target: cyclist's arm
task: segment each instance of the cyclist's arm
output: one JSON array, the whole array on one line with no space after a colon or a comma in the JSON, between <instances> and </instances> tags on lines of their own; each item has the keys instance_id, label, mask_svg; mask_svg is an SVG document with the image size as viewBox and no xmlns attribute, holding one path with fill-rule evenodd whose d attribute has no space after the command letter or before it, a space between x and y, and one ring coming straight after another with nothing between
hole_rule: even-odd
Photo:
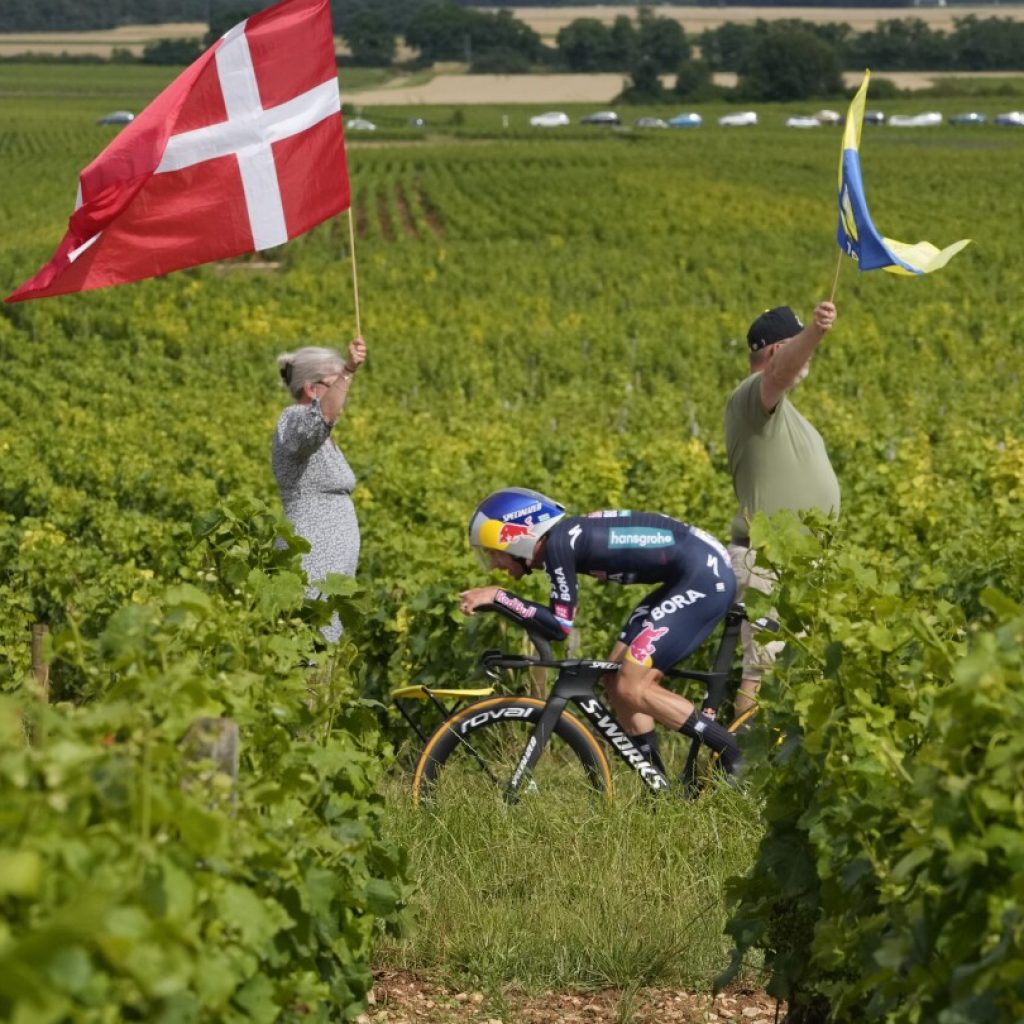
<instances>
[{"instance_id":1,"label":"cyclist's arm","mask_svg":"<svg viewBox=\"0 0 1024 1024\"><path fill-rule=\"evenodd\" d=\"M568 631L564 630L552 611L542 604L520 597L497 586L488 586L465 591L460 594L460 608L466 615L473 615L478 608L494 605L498 605L506 616L526 627L535 628L550 640L562 640L568 635Z\"/></svg>"}]
</instances>

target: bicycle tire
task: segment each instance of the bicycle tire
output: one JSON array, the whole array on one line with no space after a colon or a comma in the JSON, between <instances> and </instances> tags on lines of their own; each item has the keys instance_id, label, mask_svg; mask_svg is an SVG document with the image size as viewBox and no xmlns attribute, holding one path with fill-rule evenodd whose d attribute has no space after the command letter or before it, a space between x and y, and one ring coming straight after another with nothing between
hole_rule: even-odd
<instances>
[{"instance_id":1,"label":"bicycle tire","mask_svg":"<svg viewBox=\"0 0 1024 1024\"><path fill-rule=\"evenodd\" d=\"M500 792L509 781L535 722L545 707L544 700L528 697L498 696L479 700L460 709L444 721L427 740L414 771L413 795L416 802L436 795L441 777L447 768L450 775L456 762L476 769L475 779ZM542 777L560 788L567 782L582 782L589 791L611 794L612 784L610 766L598 740L576 717L564 711L557 721L552 739L542 754L532 777L523 783L522 792L543 791ZM477 756L487 765L487 771L477 762Z\"/></svg>"}]
</instances>

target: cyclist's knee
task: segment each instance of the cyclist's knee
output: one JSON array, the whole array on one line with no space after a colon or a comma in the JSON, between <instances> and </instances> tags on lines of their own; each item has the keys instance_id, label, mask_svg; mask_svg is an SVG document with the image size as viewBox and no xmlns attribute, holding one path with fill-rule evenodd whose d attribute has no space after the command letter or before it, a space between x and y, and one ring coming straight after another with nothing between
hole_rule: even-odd
<instances>
[{"instance_id":1,"label":"cyclist's knee","mask_svg":"<svg viewBox=\"0 0 1024 1024\"><path fill-rule=\"evenodd\" d=\"M661 673L657 670L626 663L618 674L613 685L609 688L609 692L620 705L634 712L647 712L650 695L660 688Z\"/></svg>"}]
</instances>

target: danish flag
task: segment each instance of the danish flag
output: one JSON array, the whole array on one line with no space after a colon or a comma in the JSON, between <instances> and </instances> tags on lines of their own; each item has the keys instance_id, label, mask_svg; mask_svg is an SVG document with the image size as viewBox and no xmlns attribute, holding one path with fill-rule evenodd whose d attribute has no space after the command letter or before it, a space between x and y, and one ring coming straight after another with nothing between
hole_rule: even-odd
<instances>
[{"instance_id":1,"label":"danish flag","mask_svg":"<svg viewBox=\"0 0 1024 1024\"><path fill-rule=\"evenodd\" d=\"M195 265L281 245L348 207L350 200L329 0L284 0L233 27L140 113L80 175L77 201L66 235L49 263L5 300L9 302L53 296L139 280Z\"/></svg>"}]
</instances>

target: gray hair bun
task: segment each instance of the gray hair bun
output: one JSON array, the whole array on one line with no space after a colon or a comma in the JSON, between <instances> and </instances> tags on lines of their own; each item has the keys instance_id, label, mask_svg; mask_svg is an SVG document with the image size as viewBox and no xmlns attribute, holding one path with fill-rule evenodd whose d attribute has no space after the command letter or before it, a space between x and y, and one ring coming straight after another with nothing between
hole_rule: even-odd
<instances>
[{"instance_id":1,"label":"gray hair bun","mask_svg":"<svg viewBox=\"0 0 1024 1024\"><path fill-rule=\"evenodd\" d=\"M294 353L283 353L277 357L279 372L283 382L286 386L290 385L294 364Z\"/></svg>"}]
</instances>

